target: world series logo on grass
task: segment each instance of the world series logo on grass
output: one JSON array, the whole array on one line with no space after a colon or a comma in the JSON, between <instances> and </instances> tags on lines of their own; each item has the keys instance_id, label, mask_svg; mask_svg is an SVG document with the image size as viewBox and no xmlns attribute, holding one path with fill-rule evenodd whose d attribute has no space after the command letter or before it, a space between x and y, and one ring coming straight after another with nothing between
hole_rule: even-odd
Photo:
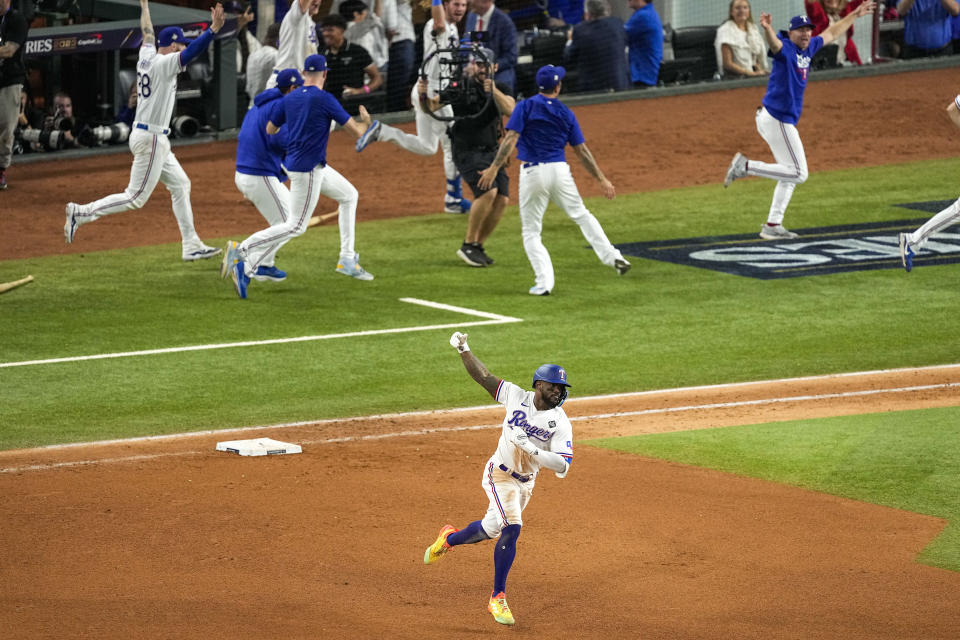
<instances>
[{"instance_id":1,"label":"world series logo on grass","mask_svg":"<svg viewBox=\"0 0 960 640\"><path fill-rule=\"evenodd\" d=\"M628 243L615 245L625 255L674 263L759 279L774 279L868 270L902 268L899 252L898 233L911 230L926 222L924 218L867 224L797 229L800 237L791 240L771 241L761 239L754 234L691 238L649 242ZM933 235L914 259L914 264L920 266L960 263L960 230L949 230Z\"/></svg>"}]
</instances>

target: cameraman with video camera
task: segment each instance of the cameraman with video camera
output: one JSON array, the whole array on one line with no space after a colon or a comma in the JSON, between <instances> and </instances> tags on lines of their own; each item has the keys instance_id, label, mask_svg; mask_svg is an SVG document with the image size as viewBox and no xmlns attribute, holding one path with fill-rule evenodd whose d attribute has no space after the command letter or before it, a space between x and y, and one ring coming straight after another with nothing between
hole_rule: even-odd
<instances>
[{"instance_id":1,"label":"cameraman with video camera","mask_svg":"<svg viewBox=\"0 0 960 640\"><path fill-rule=\"evenodd\" d=\"M456 255L472 267L487 267L495 262L485 253L483 245L497 225L509 200L509 178L502 166L489 189L482 189L478 184L481 172L492 164L504 132L502 117L511 115L516 104L508 85L494 80L498 67L492 50L474 45L462 59L462 73L436 96L427 98L427 107L434 112L448 103L452 108L455 119L447 131L452 143L452 155L455 166L471 189L475 198L470 209L464 241ZM427 90L427 81L422 78L417 86L423 95Z\"/></svg>"},{"instance_id":2,"label":"cameraman with video camera","mask_svg":"<svg viewBox=\"0 0 960 640\"><path fill-rule=\"evenodd\" d=\"M19 119L22 87L26 79L23 50L28 31L28 24L22 13L12 8L11 4L12 0L0 0L0 190L7 189L6 172L11 163L14 134Z\"/></svg>"}]
</instances>

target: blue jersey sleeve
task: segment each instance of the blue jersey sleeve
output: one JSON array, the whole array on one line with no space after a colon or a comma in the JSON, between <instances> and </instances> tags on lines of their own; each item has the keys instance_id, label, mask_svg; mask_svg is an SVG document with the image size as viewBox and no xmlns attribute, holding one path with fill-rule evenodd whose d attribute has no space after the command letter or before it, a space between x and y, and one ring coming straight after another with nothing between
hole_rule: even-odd
<instances>
[{"instance_id":1,"label":"blue jersey sleeve","mask_svg":"<svg viewBox=\"0 0 960 640\"><path fill-rule=\"evenodd\" d=\"M815 36L811 38L810 43L807 50L811 59L824 45L823 38L820 36Z\"/></svg>"},{"instance_id":2,"label":"blue jersey sleeve","mask_svg":"<svg viewBox=\"0 0 960 640\"><path fill-rule=\"evenodd\" d=\"M329 106L331 117L338 125L343 126L351 117L345 110L341 104L330 94L326 94L329 98Z\"/></svg>"},{"instance_id":3,"label":"blue jersey sleeve","mask_svg":"<svg viewBox=\"0 0 960 640\"><path fill-rule=\"evenodd\" d=\"M775 55L768 47L767 53L768 57L775 59L784 60L786 55L784 50L789 47L793 46L788 36L781 33L777 35L782 45L780 50Z\"/></svg>"},{"instance_id":4,"label":"blue jersey sleeve","mask_svg":"<svg viewBox=\"0 0 960 640\"><path fill-rule=\"evenodd\" d=\"M196 39L187 46L180 54L180 61L181 67L185 68L191 61L205 51L214 38L214 34L211 29L207 29Z\"/></svg>"},{"instance_id":5,"label":"blue jersey sleeve","mask_svg":"<svg viewBox=\"0 0 960 640\"><path fill-rule=\"evenodd\" d=\"M578 122L575 116L570 111L571 125L567 141L572 146L576 146L584 143L585 139Z\"/></svg>"},{"instance_id":6,"label":"blue jersey sleeve","mask_svg":"<svg viewBox=\"0 0 960 640\"><path fill-rule=\"evenodd\" d=\"M507 122L506 129L521 133L525 122L526 100L521 100L516 106Z\"/></svg>"},{"instance_id":7,"label":"blue jersey sleeve","mask_svg":"<svg viewBox=\"0 0 960 640\"><path fill-rule=\"evenodd\" d=\"M268 121L278 127L282 126L286 121L286 108L287 99L293 94L291 93L286 95L283 99L277 100L270 114L270 117Z\"/></svg>"}]
</instances>

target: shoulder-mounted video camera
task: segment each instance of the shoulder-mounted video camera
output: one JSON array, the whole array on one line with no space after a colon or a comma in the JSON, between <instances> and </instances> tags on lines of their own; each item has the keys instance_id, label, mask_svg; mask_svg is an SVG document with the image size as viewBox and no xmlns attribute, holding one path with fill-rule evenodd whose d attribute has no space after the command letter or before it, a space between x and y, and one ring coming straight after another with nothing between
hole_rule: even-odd
<instances>
[{"instance_id":1,"label":"shoulder-mounted video camera","mask_svg":"<svg viewBox=\"0 0 960 640\"><path fill-rule=\"evenodd\" d=\"M473 107L466 109L457 109L470 113L459 115L445 115L437 111L426 110L435 119L446 122L466 119L474 117L484 110L492 99L492 94L484 90L483 81L475 73L477 68L485 68L487 78L493 79L493 64L492 55L482 44L483 32L472 32L468 40L457 42L452 37L447 47L439 47L423 60L420 71L421 77L426 77L427 66L435 57L439 71L439 82L440 90L437 96L442 104L457 107Z\"/></svg>"}]
</instances>

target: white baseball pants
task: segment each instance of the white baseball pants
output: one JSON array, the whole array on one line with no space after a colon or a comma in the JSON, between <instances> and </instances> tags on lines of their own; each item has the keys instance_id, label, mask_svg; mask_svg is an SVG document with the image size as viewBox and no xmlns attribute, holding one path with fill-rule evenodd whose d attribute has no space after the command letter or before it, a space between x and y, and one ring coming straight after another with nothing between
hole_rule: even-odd
<instances>
[{"instance_id":1,"label":"white baseball pants","mask_svg":"<svg viewBox=\"0 0 960 640\"><path fill-rule=\"evenodd\" d=\"M808 169L803 146L797 130L795 126L778 120L771 115L765 108L761 107L756 113L756 124L758 132L768 144L776 161L775 165L749 159L747 167L747 175L769 178L777 181L767 221L771 224L781 224L796 185L805 182L808 176Z\"/></svg>"},{"instance_id":2,"label":"white baseball pants","mask_svg":"<svg viewBox=\"0 0 960 640\"><path fill-rule=\"evenodd\" d=\"M246 274L252 276L268 256L273 255L280 246L305 232L321 194L336 200L339 204L338 220L341 241L340 258L355 258L354 236L358 191L351 183L328 164L324 167L317 166L310 172L287 171L290 177L289 214L285 220L250 236L238 246L239 257L244 260Z\"/></svg>"},{"instance_id":3,"label":"white baseball pants","mask_svg":"<svg viewBox=\"0 0 960 640\"><path fill-rule=\"evenodd\" d=\"M256 176L235 172L235 184L242 194L253 203L270 226L278 225L286 221L289 215L289 206L290 193L287 187L274 176ZM276 253L285 242L277 245L265 254L260 264L267 267L274 266Z\"/></svg>"},{"instance_id":4,"label":"white baseball pants","mask_svg":"<svg viewBox=\"0 0 960 640\"><path fill-rule=\"evenodd\" d=\"M577 189L568 164L564 162L552 162L525 167L521 165L518 191L523 245L535 275L536 285L552 291L555 281L551 258L541 238L543 216L551 199L579 226L581 232L603 264L613 267L616 260L622 259L622 253L611 244L597 219L587 210Z\"/></svg>"},{"instance_id":5,"label":"white baseball pants","mask_svg":"<svg viewBox=\"0 0 960 640\"><path fill-rule=\"evenodd\" d=\"M489 501L488 509L481 521L482 528L489 538L494 540L498 538L502 529L508 525L522 525L522 512L530 501L533 492L534 480L523 483L498 468L500 466L491 459L487 463L484 469L482 484Z\"/></svg>"},{"instance_id":6,"label":"white baseball pants","mask_svg":"<svg viewBox=\"0 0 960 640\"><path fill-rule=\"evenodd\" d=\"M399 147L416 154L429 156L436 154L438 142L443 152L444 169L447 180L454 180L459 174L453 161L452 154L452 143L447 133L447 123L436 119L424 111L419 105L419 94L415 83L411 95L412 102L414 106L417 132L415 135L406 133L398 128L382 124L378 140L392 143ZM451 106L447 105L440 109L437 113L445 117L452 117L453 113Z\"/></svg>"},{"instance_id":7,"label":"white baseball pants","mask_svg":"<svg viewBox=\"0 0 960 640\"><path fill-rule=\"evenodd\" d=\"M924 246L932 234L939 232L960 221L960 200L958 200L936 214L914 232L907 234L907 239L911 247L918 250Z\"/></svg>"},{"instance_id":8,"label":"white baseball pants","mask_svg":"<svg viewBox=\"0 0 960 640\"><path fill-rule=\"evenodd\" d=\"M129 183L124 192L108 196L88 204L78 205L76 217L79 224L84 224L108 215L141 208L147 203L158 182L162 182L171 194L173 212L178 224L184 247L203 246L195 230L190 197L191 182L171 150L168 136L132 128L129 138L129 147L134 156Z\"/></svg>"}]
</instances>

